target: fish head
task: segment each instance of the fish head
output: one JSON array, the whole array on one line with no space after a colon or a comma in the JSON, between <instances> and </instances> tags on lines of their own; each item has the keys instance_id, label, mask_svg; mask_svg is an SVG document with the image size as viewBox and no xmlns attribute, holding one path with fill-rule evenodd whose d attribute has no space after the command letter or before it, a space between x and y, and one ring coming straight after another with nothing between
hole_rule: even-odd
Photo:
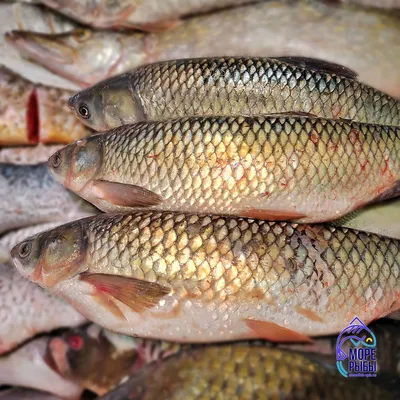
<instances>
[{"instance_id":1,"label":"fish head","mask_svg":"<svg viewBox=\"0 0 400 400\"><path fill-rule=\"evenodd\" d=\"M91 180L93 180L101 166L103 157L102 144L101 135L93 135L91 137L77 141L55 152L48 160L48 166L55 179L66 187L79 194Z\"/></svg>"},{"instance_id":2,"label":"fish head","mask_svg":"<svg viewBox=\"0 0 400 400\"><path fill-rule=\"evenodd\" d=\"M80 28L69 32L57 34L48 34L16 30L6 33L6 40L24 56L36 62L55 73L76 83L82 87L87 87L94 83L107 77L116 66L120 60L122 48L121 40L121 34L116 33L96 32L89 29Z\"/></svg>"},{"instance_id":3,"label":"fish head","mask_svg":"<svg viewBox=\"0 0 400 400\"><path fill-rule=\"evenodd\" d=\"M11 256L17 269L21 275L43 287L52 288L60 282L79 275L86 268L84 265L86 250L87 239L81 224L83 220L79 220L58 227L54 229L37 234L26 239L12 248L11 252Z\"/></svg>"},{"instance_id":4,"label":"fish head","mask_svg":"<svg viewBox=\"0 0 400 400\"><path fill-rule=\"evenodd\" d=\"M68 104L71 109L82 122L96 131L101 131L140 121L145 120L144 111L140 99L130 87L130 73L124 73L105 80L91 87L76 94L70 98Z\"/></svg>"}]
</instances>

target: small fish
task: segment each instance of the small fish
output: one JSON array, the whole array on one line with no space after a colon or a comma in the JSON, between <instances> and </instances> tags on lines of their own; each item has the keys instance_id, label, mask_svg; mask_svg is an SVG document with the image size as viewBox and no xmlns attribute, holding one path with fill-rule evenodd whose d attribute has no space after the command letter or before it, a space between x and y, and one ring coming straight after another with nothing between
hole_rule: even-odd
<instances>
[{"instance_id":1,"label":"small fish","mask_svg":"<svg viewBox=\"0 0 400 400\"><path fill-rule=\"evenodd\" d=\"M231 399L236 398L245 399L324 399L328 400L347 399L395 399L390 393L366 381L345 379L334 370L327 368L314 357L310 358L303 354L254 345L238 344L234 345L207 346L201 349L191 349L177 354L157 363L150 364L118 388L101 398L103 400L118 400L122 399L141 400L160 400Z\"/></svg>"},{"instance_id":2,"label":"small fish","mask_svg":"<svg viewBox=\"0 0 400 400\"><path fill-rule=\"evenodd\" d=\"M88 135L90 131L82 124L76 123L76 119L72 116L66 104L72 92L63 89L48 87L30 82L1 65L0 67L0 145L4 145L48 143L68 143Z\"/></svg>"},{"instance_id":3,"label":"small fish","mask_svg":"<svg viewBox=\"0 0 400 400\"><path fill-rule=\"evenodd\" d=\"M39 0L39 3L52 8L56 11L81 23L97 28L110 28L139 29L147 31L155 31L173 28L178 24L179 18L184 16L210 12L216 10L244 4L254 2L254 0L150 0L143 1L141 0L118 0L110 1L104 0L93 2L93 0Z\"/></svg>"},{"instance_id":4,"label":"small fish","mask_svg":"<svg viewBox=\"0 0 400 400\"><path fill-rule=\"evenodd\" d=\"M398 239L400 239L400 224L397 222L400 221L400 198L393 198L382 203L374 204L368 206L349 213L337 220L331 221L334 226L339 226L346 227L358 230L370 232Z\"/></svg>"},{"instance_id":5,"label":"small fish","mask_svg":"<svg viewBox=\"0 0 400 400\"><path fill-rule=\"evenodd\" d=\"M387 125L400 125L400 102L357 81L355 73L341 66L312 59L290 57L281 59L251 58L187 59L153 64L110 78L74 95L69 101L69 105L81 121L95 130L104 130L139 121L151 120L160 121L178 117L238 115L256 116L262 114L282 113L286 112L301 113L331 119L350 119L355 121Z\"/></svg>"},{"instance_id":6,"label":"small fish","mask_svg":"<svg viewBox=\"0 0 400 400\"><path fill-rule=\"evenodd\" d=\"M22 347L9 354L0 357L0 385L11 385L27 387L48 392L66 399L79 399L82 392L82 388L57 374L48 364L45 357L47 347L48 337L41 337L23 345Z\"/></svg>"},{"instance_id":7,"label":"small fish","mask_svg":"<svg viewBox=\"0 0 400 400\"><path fill-rule=\"evenodd\" d=\"M277 342L310 342L310 335L316 336L339 333L357 315L365 324L400 309L400 243L396 240L371 234L320 225L300 225L235 218L166 213L143 212L128 214L103 214L72 222L27 239L13 248L11 255L18 271L25 277L67 300L90 320L118 333L181 342L210 342L262 338Z\"/></svg>"},{"instance_id":8,"label":"small fish","mask_svg":"<svg viewBox=\"0 0 400 400\"><path fill-rule=\"evenodd\" d=\"M0 233L30 225L38 224L48 222L66 221L85 216L90 215L96 212L92 206L64 188L53 178L46 165L42 163L43 164L29 165L0 164Z\"/></svg>"},{"instance_id":9,"label":"small fish","mask_svg":"<svg viewBox=\"0 0 400 400\"><path fill-rule=\"evenodd\" d=\"M77 326L86 322L85 318L67 303L53 295L52 295L20 276L14 268L6 264L0 264L0 354L6 353L26 340L31 338L39 333L48 332L56 328Z\"/></svg>"},{"instance_id":10,"label":"small fish","mask_svg":"<svg viewBox=\"0 0 400 400\"><path fill-rule=\"evenodd\" d=\"M361 81L394 97L400 98L400 71L398 67L400 56L400 27L397 16L384 11L340 4L338 2L270 0L186 19L173 29L155 34L145 34L138 32L127 33L81 29L57 35L43 35L21 29L7 34L8 43L26 57L83 87L87 87L109 77L149 63L187 58L229 56L278 57L291 56L312 57L341 64L357 72ZM146 0L143 5L150 3Z\"/></svg>"},{"instance_id":11,"label":"small fish","mask_svg":"<svg viewBox=\"0 0 400 400\"><path fill-rule=\"evenodd\" d=\"M48 161L49 168L59 182L103 211L117 212L146 207L155 210L232 215L268 220L287 220L305 223L333 220L370 202L400 195L400 128L363 124L352 122L280 115L268 117L219 117L187 118L162 122L144 122L122 127L76 142L55 153Z\"/></svg>"},{"instance_id":12,"label":"small fish","mask_svg":"<svg viewBox=\"0 0 400 400\"><path fill-rule=\"evenodd\" d=\"M144 365L154 361L158 361L179 351L182 347L181 345L159 341L143 339L117 334L94 325L72 329L61 335L50 340L48 346L48 355L57 372L67 379L99 395L106 393L127 379L129 375L141 369Z\"/></svg>"}]
</instances>

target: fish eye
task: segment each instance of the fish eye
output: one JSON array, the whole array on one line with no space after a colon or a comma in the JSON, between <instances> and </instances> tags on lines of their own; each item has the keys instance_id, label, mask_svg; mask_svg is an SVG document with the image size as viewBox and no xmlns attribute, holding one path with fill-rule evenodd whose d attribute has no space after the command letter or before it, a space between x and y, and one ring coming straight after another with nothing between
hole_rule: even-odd
<instances>
[{"instance_id":1,"label":"fish eye","mask_svg":"<svg viewBox=\"0 0 400 400\"><path fill-rule=\"evenodd\" d=\"M78 40L84 40L90 37L90 31L86 29L77 29L73 32L73 36Z\"/></svg>"},{"instance_id":2,"label":"fish eye","mask_svg":"<svg viewBox=\"0 0 400 400\"><path fill-rule=\"evenodd\" d=\"M19 246L18 253L20 258L25 258L30 254L32 247L32 245L30 241L26 241L28 242L24 242Z\"/></svg>"},{"instance_id":3,"label":"fish eye","mask_svg":"<svg viewBox=\"0 0 400 400\"><path fill-rule=\"evenodd\" d=\"M83 338L79 335L73 335L68 338L68 343L70 347L74 350L81 350L81 349L83 346Z\"/></svg>"},{"instance_id":4,"label":"fish eye","mask_svg":"<svg viewBox=\"0 0 400 400\"><path fill-rule=\"evenodd\" d=\"M84 119L88 119L90 116L90 114L88 106L85 104L80 104L78 109L79 113Z\"/></svg>"},{"instance_id":5,"label":"fish eye","mask_svg":"<svg viewBox=\"0 0 400 400\"><path fill-rule=\"evenodd\" d=\"M53 156L51 160L51 163L54 168L58 168L61 164L61 156L59 152L56 152Z\"/></svg>"}]
</instances>

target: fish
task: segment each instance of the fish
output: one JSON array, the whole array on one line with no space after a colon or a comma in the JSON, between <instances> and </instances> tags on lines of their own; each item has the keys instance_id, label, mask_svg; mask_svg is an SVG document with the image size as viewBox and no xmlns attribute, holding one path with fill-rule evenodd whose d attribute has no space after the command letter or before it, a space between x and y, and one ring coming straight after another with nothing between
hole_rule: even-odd
<instances>
[{"instance_id":1,"label":"fish","mask_svg":"<svg viewBox=\"0 0 400 400\"><path fill-rule=\"evenodd\" d=\"M3 66L0 66L0 145L13 145L45 143L68 143L88 135L90 131L82 124L78 123L68 108L67 103L73 92L65 90L32 83Z\"/></svg>"},{"instance_id":2,"label":"fish","mask_svg":"<svg viewBox=\"0 0 400 400\"><path fill-rule=\"evenodd\" d=\"M254 346L243 344L235 345L208 346L202 349L192 349L177 354L158 363L150 364L118 388L101 398L103 400L131 399L136 400L213 399L217 398L226 399L234 398L249 399L287 399L291 398L302 399L316 398L327 399L394 399L395 397L388 392L366 381L346 379L323 365L318 359L309 358L304 354L260 346Z\"/></svg>"},{"instance_id":3,"label":"fish","mask_svg":"<svg viewBox=\"0 0 400 400\"><path fill-rule=\"evenodd\" d=\"M124 214L103 214L72 222L26 239L10 251L17 270L26 278L68 301L89 320L115 332L129 335L186 343L215 342L251 339L265 339L276 342L311 342L310 336L337 334L357 316L366 324L400 309L399 244L397 240L366 233L320 225L300 225L247 219L144 211Z\"/></svg>"},{"instance_id":4,"label":"fish","mask_svg":"<svg viewBox=\"0 0 400 400\"><path fill-rule=\"evenodd\" d=\"M48 343L48 356L56 371L65 378L99 395L103 395L127 379L129 375L137 372L145 365L151 362L160 360L181 350L184 346L178 344L153 340L147 340L113 333L96 325L92 324L84 327L75 328L51 339Z\"/></svg>"},{"instance_id":5,"label":"fish","mask_svg":"<svg viewBox=\"0 0 400 400\"><path fill-rule=\"evenodd\" d=\"M76 90L77 86L66 80L49 72L45 69L25 59L21 58L18 51L5 40L4 35L7 31L16 29L27 30L39 33L55 34L63 32L67 32L77 28L76 24L56 13L46 8L37 6L33 4L19 3L14 3L2 1L0 4L0 55L1 63L10 69L21 75L27 79L42 83L42 84Z\"/></svg>"},{"instance_id":6,"label":"fish","mask_svg":"<svg viewBox=\"0 0 400 400\"><path fill-rule=\"evenodd\" d=\"M25 279L11 266L2 262L0 265L0 355L10 351L25 341L40 333L48 332L63 327L74 327L85 323L86 319L70 305L56 296L50 294L31 282Z\"/></svg>"},{"instance_id":7,"label":"fish","mask_svg":"<svg viewBox=\"0 0 400 400\"><path fill-rule=\"evenodd\" d=\"M347 121L288 115L257 117L206 117L177 119L163 122L142 122L113 129L76 142L58 151L49 159L48 166L55 179L69 189L105 212L122 212L146 208L156 210L233 215L268 220L282 220L306 223L334 220L368 203L399 195L400 169L400 128L365 124Z\"/></svg>"},{"instance_id":8,"label":"fish","mask_svg":"<svg viewBox=\"0 0 400 400\"><path fill-rule=\"evenodd\" d=\"M55 372L47 363L45 357L47 347L48 337L37 338L11 353L0 357L0 385L13 385L31 388L48 392L66 399L79 399L82 392L82 388L72 382L65 379Z\"/></svg>"},{"instance_id":9,"label":"fish","mask_svg":"<svg viewBox=\"0 0 400 400\"><path fill-rule=\"evenodd\" d=\"M0 148L0 163L16 164L29 165L47 162L49 157L64 146L60 144L45 144L40 143L35 146L30 145L14 147L6 147Z\"/></svg>"},{"instance_id":10,"label":"fish","mask_svg":"<svg viewBox=\"0 0 400 400\"><path fill-rule=\"evenodd\" d=\"M400 219L400 200L398 197L380 203L372 204L349 213L338 219L330 222L335 226L339 226L375 233L381 235L388 236L393 238L400 239L400 228L397 223Z\"/></svg>"},{"instance_id":11,"label":"fish","mask_svg":"<svg viewBox=\"0 0 400 400\"><path fill-rule=\"evenodd\" d=\"M206 13L212 11L254 2L256 0L160 0L148 0L144 1L138 0L96 1L94 4L92 0L39 0L40 3L80 23L88 25L96 28L108 29L112 28L135 29L150 31L160 31L171 29L178 25L180 17L202 13Z\"/></svg>"},{"instance_id":12,"label":"fish","mask_svg":"<svg viewBox=\"0 0 400 400\"><path fill-rule=\"evenodd\" d=\"M90 215L97 211L92 206L60 185L52 176L47 167L46 163L42 163L33 165L17 165L4 163L0 165L0 233L15 229L37 224L48 222L53 222L70 220Z\"/></svg>"},{"instance_id":13,"label":"fish","mask_svg":"<svg viewBox=\"0 0 400 400\"><path fill-rule=\"evenodd\" d=\"M124 125L147 120L160 121L176 118L196 116L214 116L235 115L256 116L262 114L284 113L292 112L332 119L350 119L354 121L396 126L400 125L400 101L364 85L357 81L355 73L339 65L335 65L317 60L291 57L282 59L251 58L188 59L167 61L140 67L133 71L112 77L78 93L71 97L68 103L80 121L98 132Z\"/></svg>"},{"instance_id":14,"label":"fish","mask_svg":"<svg viewBox=\"0 0 400 400\"><path fill-rule=\"evenodd\" d=\"M183 20L175 29L149 35L139 32L126 33L77 28L71 32L58 34L38 34L20 29L6 34L7 42L22 55L84 88L95 84L100 81L146 64L169 60L189 58L227 56L280 57L289 56L312 57L343 65L359 74L360 81L394 97L400 98L400 72L397 67L400 56L400 28L397 16L387 12L331 2L311 1L292 1L270 0Z\"/></svg>"}]
</instances>

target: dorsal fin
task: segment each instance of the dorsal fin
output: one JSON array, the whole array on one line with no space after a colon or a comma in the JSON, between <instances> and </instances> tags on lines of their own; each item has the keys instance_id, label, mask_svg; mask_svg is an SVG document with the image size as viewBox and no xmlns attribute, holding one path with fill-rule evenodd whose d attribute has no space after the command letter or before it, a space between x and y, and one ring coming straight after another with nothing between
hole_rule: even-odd
<instances>
[{"instance_id":1,"label":"dorsal fin","mask_svg":"<svg viewBox=\"0 0 400 400\"><path fill-rule=\"evenodd\" d=\"M274 58L280 61L290 64L303 68L325 73L332 75L336 75L350 79L357 80L358 74L352 70L346 67L339 64L329 62L317 59L304 57L289 57L280 57Z\"/></svg>"}]
</instances>

